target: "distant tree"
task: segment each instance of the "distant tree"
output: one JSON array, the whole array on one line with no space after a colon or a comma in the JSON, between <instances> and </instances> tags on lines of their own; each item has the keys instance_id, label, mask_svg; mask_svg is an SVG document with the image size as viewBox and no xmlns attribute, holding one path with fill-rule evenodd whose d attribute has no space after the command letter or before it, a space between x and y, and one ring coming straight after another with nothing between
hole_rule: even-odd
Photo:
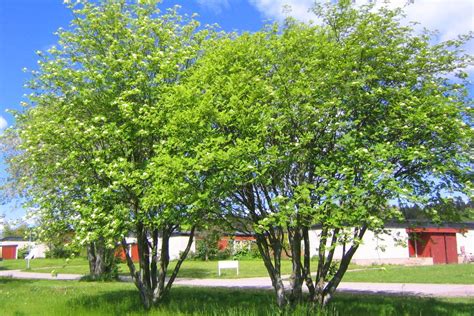
<instances>
[{"instance_id":1,"label":"distant tree","mask_svg":"<svg viewBox=\"0 0 474 316\"><path fill-rule=\"evenodd\" d=\"M28 235L30 230L27 224L23 223L16 225L8 222L4 224L3 237L16 237L27 238Z\"/></svg>"},{"instance_id":2,"label":"distant tree","mask_svg":"<svg viewBox=\"0 0 474 316\"><path fill-rule=\"evenodd\" d=\"M423 206L415 205L401 207L401 211L406 219L411 220L428 220L431 218L430 214L437 213L440 221L452 221L461 222L474 220L474 203L472 199L467 201L460 197L453 197L444 199Z\"/></svg>"},{"instance_id":3,"label":"distant tree","mask_svg":"<svg viewBox=\"0 0 474 316\"><path fill-rule=\"evenodd\" d=\"M209 228L198 232L196 238L196 253L197 257L201 258L202 260L207 261L215 258L219 250L218 244L220 239L223 235L223 233L220 229L216 228Z\"/></svg>"}]
</instances>

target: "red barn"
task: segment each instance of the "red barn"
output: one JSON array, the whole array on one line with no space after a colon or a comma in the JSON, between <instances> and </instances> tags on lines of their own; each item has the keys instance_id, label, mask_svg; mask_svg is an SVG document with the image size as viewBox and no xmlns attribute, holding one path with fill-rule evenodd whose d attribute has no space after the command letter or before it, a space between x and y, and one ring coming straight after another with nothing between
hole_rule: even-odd
<instances>
[{"instance_id":1,"label":"red barn","mask_svg":"<svg viewBox=\"0 0 474 316\"><path fill-rule=\"evenodd\" d=\"M133 240L129 238L131 240L127 241L128 245L128 252L131 257L133 262L137 262L139 261L138 250L138 246L135 240ZM119 259L123 262L127 261L126 260L126 256L123 248L121 245L116 248L115 253L115 257Z\"/></svg>"},{"instance_id":2,"label":"red barn","mask_svg":"<svg viewBox=\"0 0 474 316\"><path fill-rule=\"evenodd\" d=\"M4 245L0 247L0 259L1 257L4 261L5 260L17 259L17 251L18 246L16 245Z\"/></svg>"},{"instance_id":3,"label":"red barn","mask_svg":"<svg viewBox=\"0 0 474 316\"><path fill-rule=\"evenodd\" d=\"M256 240L254 235L241 233L237 233L234 235L226 235L221 237L218 242L218 248L219 250L223 250L227 248L230 240L233 240L235 243L240 244L248 243Z\"/></svg>"},{"instance_id":4,"label":"red barn","mask_svg":"<svg viewBox=\"0 0 474 316\"><path fill-rule=\"evenodd\" d=\"M406 228L409 236L409 242L408 244L410 257L432 257L434 264L458 263L457 243L456 234L461 233L461 229L451 228Z\"/></svg>"}]
</instances>

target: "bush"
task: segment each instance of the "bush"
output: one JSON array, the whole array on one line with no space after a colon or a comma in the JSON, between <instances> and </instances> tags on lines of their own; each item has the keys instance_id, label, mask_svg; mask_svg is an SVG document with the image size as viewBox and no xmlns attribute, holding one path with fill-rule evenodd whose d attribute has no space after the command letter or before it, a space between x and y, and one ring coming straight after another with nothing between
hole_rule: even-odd
<instances>
[{"instance_id":1,"label":"bush","mask_svg":"<svg viewBox=\"0 0 474 316\"><path fill-rule=\"evenodd\" d=\"M67 246L61 245L50 245L49 250L45 252L46 259L47 258L67 258L77 256L79 255L79 251L76 251L66 247Z\"/></svg>"},{"instance_id":2,"label":"bush","mask_svg":"<svg viewBox=\"0 0 474 316\"><path fill-rule=\"evenodd\" d=\"M198 240L196 244L196 257L202 260L210 260L215 259L219 249L216 241L215 245L205 240Z\"/></svg>"},{"instance_id":3,"label":"bush","mask_svg":"<svg viewBox=\"0 0 474 316\"><path fill-rule=\"evenodd\" d=\"M230 258L231 256L231 252L229 248L224 248L226 249L220 250L218 251L216 255L216 259L219 260L225 260Z\"/></svg>"},{"instance_id":4,"label":"bush","mask_svg":"<svg viewBox=\"0 0 474 316\"><path fill-rule=\"evenodd\" d=\"M261 258L261 256L257 246L256 242L252 241L248 241L244 242L241 242L238 247L233 248L237 248L235 251L233 256L234 260L250 259L254 259Z\"/></svg>"},{"instance_id":5,"label":"bush","mask_svg":"<svg viewBox=\"0 0 474 316\"><path fill-rule=\"evenodd\" d=\"M195 260L199 259L196 253L197 252L190 251L187 256L186 259L187 260ZM182 252L182 251L180 251L179 255L181 258Z\"/></svg>"},{"instance_id":6,"label":"bush","mask_svg":"<svg viewBox=\"0 0 474 316\"><path fill-rule=\"evenodd\" d=\"M18 250L18 251L17 255L18 259L24 259L29 253L29 247L27 246L25 246L23 247L19 249Z\"/></svg>"},{"instance_id":7,"label":"bush","mask_svg":"<svg viewBox=\"0 0 474 316\"><path fill-rule=\"evenodd\" d=\"M251 243L250 256L255 259L260 258L258 259L262 258L257 245L256 242L253 242Z\"/></svg>"}]
</instances>

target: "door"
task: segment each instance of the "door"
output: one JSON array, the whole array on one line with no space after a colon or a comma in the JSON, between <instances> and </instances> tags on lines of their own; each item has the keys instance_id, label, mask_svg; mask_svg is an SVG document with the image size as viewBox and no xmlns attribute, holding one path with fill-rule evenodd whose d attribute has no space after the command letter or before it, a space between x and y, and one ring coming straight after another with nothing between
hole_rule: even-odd
<instances>
[{"instance_id":1,"label":"door","mask_svg":"<svg viewBox=\"0 0 474 316\"><path fill-rule=\"evenodd\" d=\"M447 263L452 263L457 264L458 262L457 245L456 234L454 233L446 233L445 235L444 233L446 250Z\"/></svg>"},{"instance_id":2,"label":"door","mask_svg":"<svg viewBox=\"0 0 474 316\"><path fill-rule=\"evenodd\" d=\"M16 259L16 250L17 246L15 245L10 245L8 246L2 246L2 257L4 260L9 259Z\"/></svg>"},{"instance_id":3,"label":"door","mask_svg":"<svg viewBox=\"0 0 474 316\"><path fill-rule=\"evenodd\" d=\"M456 233L433 233L431 237L431 248L433 260L434 264L445 264L458 263Z\"/></svg>"},{"instance_id":4,"label":"door","mask_svg":"<svg viewBox=\"0 0 474 316\"><path fill-rule=\"evenodd\" d=\"M433 233L431 236L431 251L433 259L433 263L436 264L443 264L448 263L447 258L446 247L445 238L444 234L440 233Z\"/></svg>"}]
</instances>

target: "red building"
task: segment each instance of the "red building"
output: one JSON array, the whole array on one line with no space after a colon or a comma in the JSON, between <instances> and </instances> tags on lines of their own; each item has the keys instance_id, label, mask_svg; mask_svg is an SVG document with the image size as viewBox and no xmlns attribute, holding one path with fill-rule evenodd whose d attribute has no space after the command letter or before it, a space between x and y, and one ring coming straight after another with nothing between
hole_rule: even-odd
<instances>
[{"instance_id":1,"label":"red building","mask_svg":"<svg viewBox=\"0 0 474 316\"><path fill-rule=\"evenodd\" d=\"M223 236L219 239L218 244L218 248L219 250L223 250L227 248L229 244L229 241L232 240L237 244L242 244L251 242L256 240L254 236L250 234L237 233L234 235L229 235Z\"/></svg>"},{"instance_id":2,"label":"red building","mask_svg":"<svg viewBox=\"0 0 474 316\"><path fill-rule=\"evenodd\" d=\"M407 232L409 236L409 242L408 244L410 257L432 257L434 265L435 264L458 263L457 242L456 233L461 233L461 229L451 228L407 228Z\"/></svg>"},{"instance_id":3,"label":"red building","mask_svg":"<svg viewBox=\"0 0 474 316\"><path fill-rule=\"evenodd\" d=\"M0 246L0 259L1 257L4 261L5 260L17 259L17 245L3 245L5 246Z\"/></svg>"},{"instance_id":4,"label":"red building","mask_svg":"<svg viewBox=\"0 0 474 316\"><path fill-rule=\"evenodd\" d=\"M18 250L27 245L28 243L29 242L23 240L23 238L19 237L5 237L1 239L0 240L0 258L4 260L8 260L17 259L18 255Z\"/></svg>"},{"instance_id":5,"label":"red building","mask_svg":"<svg viewBox=\"0 0 474 316\"><path fill-rule=\"evenodd\" d=\"M136 242L132 242L128 244L128 253L129 253L131 257L133 262L138 262L139 260L138 250L138 246ZM115 253L115 257L119 259L123 262L126 262L126 256L123 248L121 245L116 248Z\"/></svg>"}]
</instances>

